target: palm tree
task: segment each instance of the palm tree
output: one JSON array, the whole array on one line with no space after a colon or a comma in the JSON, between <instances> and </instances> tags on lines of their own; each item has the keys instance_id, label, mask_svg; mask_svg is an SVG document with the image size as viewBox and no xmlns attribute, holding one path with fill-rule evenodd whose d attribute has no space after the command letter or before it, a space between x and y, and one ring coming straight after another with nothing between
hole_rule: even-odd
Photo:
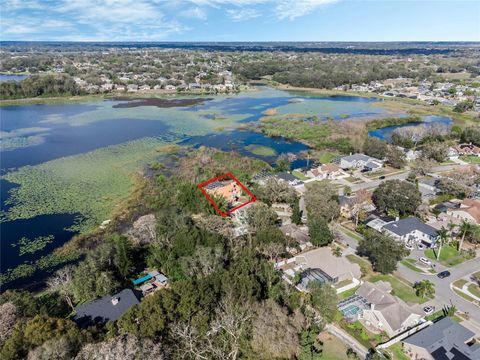
<instances>
[{"instance_id":1,"label":"palm tree","mask_svg":"<svg viewBox=\"0 0 480 360\"><path fill-rule=\"evenodd\" d=\"M443 228L437 232L439 237L438 241L439 245L438 251L437 254L437 260L439 260L442 247L444 245L447 243L448 236L448 232L445 228L441 227Z\"/></svg>"},{"instance_id":2,"label":"palm tree","mask_svg":"<svg viewBox=\"0 0 480 360\"><path fill-rule=\"evenodd\" d=\"M435 292L434 284L428 280L423 280L419 282L418 282L413 286L416 291L417 296L419 296L423 298L432 296L436 293Z\"/></svg>"},{"instance_id":3,"label":"palm tree","mask_svg":"<svg viewBox=\"0 0 480 360\"><path fill-rule=\"evenodd\" d=\"M342 249L338 246L332 250L332 254L336 257L341 257L342 255Z\"/></svg>"},{"instance_id":4,"label":"palm tree","mask_svg":"<svg viewBox=\"0 0 480 360\"><path fill-rule=\"evenodd\" d=\"M462 235L461 239L459 243L458 250L461 251L462 249L463 243L465 238L467 234L473 231L474 227L474 225L470 223L463 220L459 227L460 231L461 231Z\"/></svg>"}]
</instances>

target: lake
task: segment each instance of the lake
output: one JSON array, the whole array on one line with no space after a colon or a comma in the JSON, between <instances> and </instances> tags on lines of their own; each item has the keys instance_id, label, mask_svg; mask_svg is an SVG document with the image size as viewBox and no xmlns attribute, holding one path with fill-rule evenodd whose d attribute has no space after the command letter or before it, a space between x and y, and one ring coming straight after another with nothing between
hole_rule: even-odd
<instances>
[{"instance_id":1,"label":"lake","mask_svg":"<svg viewBox=\"0 0 480 360\"><path fill-rule=\"evenodd\" d=\"M404 127L413 126L427 126L433 124L452 125L453 121L450 117L433 115L428 116L423 116L422 118L423 122L419 124L406 124L390 126L383 128L371 131L367 134L370 136L375 137L388 142L391 142L391 137L395 129Z\"/></svg>"},{"instance_id":2,"label":"lake","mask_svg":"<svg viewBox=\"0 0 480 360\"><path fill-rule=\"evenodd\" d=\"M167 96L161 101L138 102L143 100L116 99L65 104L25 105L0 107L1 130L0 137L1 150L0 155L2 176L21 175L13 178L18 184L1 180L2 210L9 214L16 212L11 221L4 221L1 226L1 271L37 260L68 241L74 232L67 230L79 216L90 216L89 211L97 210L90 220L97 225L108 217L109 201L124 199L131 185L126 179L129 173L139 170L146 164L156 159L159 145L176 143L196 147L204 145L228 151L235 150L244 155L256 157L273 164L281 154L301 152L309 148L303 144L280 138L269 138L261 134L235 129L240 124L258 120L266 109L275 108L279 114L304 114L322 119L341 121L345 119L379 117L392 114L377 105L378 99L349 96L321 96L305 92L290 92L261 87L259 90L239 94L210 96ZM55 239L37 252L20 255L19 240L24 237L32 239L51 235ZM16 198L19 202L9 206L6 202L13 199L11 191L27 190L31 187L33 195ZM78 202L83 195L90 202L80 207L57 202L57 197ZM111 197L108 191L110 187L116 191ZM40 200L30 201L34 194Z\"/></svg>"}]
</instances>

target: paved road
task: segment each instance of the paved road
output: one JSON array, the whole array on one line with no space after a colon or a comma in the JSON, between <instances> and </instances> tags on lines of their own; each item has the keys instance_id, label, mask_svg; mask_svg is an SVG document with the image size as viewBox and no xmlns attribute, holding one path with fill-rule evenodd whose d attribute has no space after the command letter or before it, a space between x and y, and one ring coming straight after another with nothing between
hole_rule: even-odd
<instances>
[{"instance_id":1,"label":"paved road","mask_svg":"<svg viewBox=\"0 0 480 360\"><path fill-rule=\"evenodd\" d=\"M476 328L480 335L480 307L464 299L456 294L450 287L451 283L472 273L480 270L480 257L470 260L449 269L451 276L447 278L443 279L438 278L435 274L430 275L419 273L408 268L399 263L397 273L402 277L412 283L427 279L435 284L435 296L433 300L427 303L433 305L438 309L444 308L442 306L453 304L460 311L468 313L471 325ZM344 233L339 230L339 236L340 240L348 245L350 249L355 250L357 245L357 240ZM445 267L437 264L436 269L440 271Z\"/></svg>"},{"instance_id":2,"label":"paved road","mask_svg":"<svg viewBox=\"0 0 480 360\"><path fill-rule=\"evenodd\" d=\"M438 308L438 309L446 305L454 304L458 310L468 313L472 321L476 323L480 334L480 307L479 307L457 295L450 287L451 283L470 274L471 273L480 270L480 258L475 258L449 269L451 276L445 279L441 279L434 275L428 275L416 272L400 264L398 267L398 273L412 283L423 280L428 280L435 284L435 299L430 302Z\"/></svg>"}]
</instances>

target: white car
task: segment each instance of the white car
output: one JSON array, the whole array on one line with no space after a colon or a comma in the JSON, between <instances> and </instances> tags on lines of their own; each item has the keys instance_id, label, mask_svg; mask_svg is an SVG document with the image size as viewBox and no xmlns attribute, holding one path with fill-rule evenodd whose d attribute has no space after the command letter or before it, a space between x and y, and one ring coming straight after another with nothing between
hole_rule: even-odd
<instances>
[{"instance_id":1,"label":"white car","mask_svg":"<svg viewBox=\"0 0 480 360\"><path fill-rule=\"evenodd\" d=\"M431 261L424 257L420 257L419 260L422 263L428 266L431 266L432 265Z\"/></svg>"},{"instance_id":2,"label":"white car","mask_svg":"<svg viewBox=\"0 0 480 360\"><path fill-rule=\"evenodd\" d=\"M410 250L411 252L414 248L414 246L410 244L405 244L406 249Z\"/></svg>"},{"instance_id":3,"label":"white car","mask_svg":"<svg viewBox=\"0 0 480 360\"><path fill-rule=\"evenodd\" d=\"M431 314L435 311L435 307L431 306L425 306L423 309L423 310L426 315L430 315Z\"/></svg>"}]
</instances>

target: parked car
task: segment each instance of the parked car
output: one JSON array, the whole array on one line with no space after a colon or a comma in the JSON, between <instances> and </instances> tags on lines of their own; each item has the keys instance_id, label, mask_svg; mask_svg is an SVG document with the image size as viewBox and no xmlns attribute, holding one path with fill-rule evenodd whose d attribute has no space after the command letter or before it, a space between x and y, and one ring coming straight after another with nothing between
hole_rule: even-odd
<instances>
[{"instance_id":1,"label":"parked car","mask_svg":"<svg viewBox=\"0 0 480 360\"><path fill-rule=\"evenodd\" d=\"M426 315L430 315L430 314L434 313L435 309L435 307L433 306L425 306L423 309L423 310Z\"/></svg>"},{"instance_id":2,"label":"parked car","mask_svg":"<svg viewBox=\"0 0 480 360\"><path fill-rule=\"evenodd\" d=\"M417 244L417 249L420 250L424 250L425 249L425 245L424 245L420 243Z\"/></svg>"},{"instance_id":3,"label":"parked car","mask_svg":"<svg viewBox=\"0 0 480 360\"><path fill-rule=\"evenodd\" d=\"M386 178L386 177L382 175L382 176L379 177L380 180L382 180Z\"/></svg>"},{"instance_id":4,"label":"parked car","mask_svg":"<svg viewBox=\"0 0 480 360\"><path fill-rule=\"evenodd\" d=\"M405 246L408 250L412 251L414 248L414 246L410 244L405 244Z\"/></svg>"},{"instance_id":5,"label":"parked car","mask_svg":"<svg viewBox=\"0 0 480 360\"><path fill-rule=\"evenodd\" d=\"M444 270L446 271L443 271L437 274L437 276L441 279L445 278L450 276L451 274L448 270Z\"/></svg>"},{"instance_id":6,"label":"parked car","mask_svg":"<svg viewBox=\"0 0 480 360\"><path fill-rule=\"evenodd\" d=\"M419 260L422 263L428 266L431 266L432 265L431 261L424 257L420 257Z\"/></svg>"}]
</instances>

